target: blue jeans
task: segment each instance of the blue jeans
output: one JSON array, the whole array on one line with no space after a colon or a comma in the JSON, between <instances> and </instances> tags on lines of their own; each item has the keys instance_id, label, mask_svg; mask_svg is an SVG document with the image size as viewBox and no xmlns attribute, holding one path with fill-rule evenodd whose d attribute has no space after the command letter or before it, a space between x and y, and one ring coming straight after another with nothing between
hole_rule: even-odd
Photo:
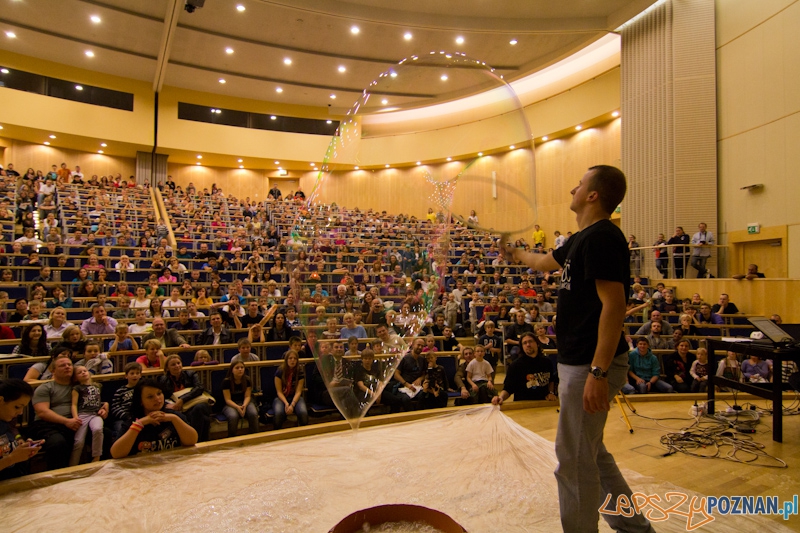
<instances>
[{"instance_id":1,"label":"blue jeans","mask_svg":"<svg viewBox=\"0 0 800 533\"><path fill-rule=\"evenodd\" d=\"M589 376L590 365L567 365L558 363L560 412L556 441L556 454L559 462L555 474L558 485L562 529L570 533L594 533L598 531L599 509L608 494L612 495L611 501L616 502L619 495L624 494L631 498L631 490L619 470L612 455L607 451L603 443L603 432L608 415L606 411L590 414L583 409L583 392L587 379L595 379ZM629 518L603 514L604 518L612 529L618 531L651 533L655 532L643 516L636 514ZM608 371L609 395L610 403L626 381L628 369L628 354L624 353L615 357Z\"/></svg>"},{"instance_id":2,"label":"blue jeans","mask_svg":"<svg viewBox=\"0 0 800 533\"><path fill-rule=\"evenodd\" d=\"M242 418L238 410L237 410L227 405L222 410L223 415L227 418L228 430L228 437L234 437L237 435L239 422ZM247 405L245 412L245 416L248 422L249 434L257 433L259 429L258 410L252 402Z\"/></svg>"},{"instance_id":3,"label":"blue jeans","mask_svg":"<svg viewBox=\"0 0 800 533\"><path fill-rule=\"evenodd\" d=\"M645 383L632 385L629 383L625 383L621 389L624 394L631 394L635 393L644 394L648 393L647 388L647 383L650 380L645 380ZM650 392L673 393L674 389L670 384L663 380L659 379L653 385L652 383Z\"/></svg>"},{"instance_id":4,"label":"blue jeans","mask_svg":"<svg viewBox=\"0 0 800 533\"><path fill-rule=\"evenodd\" d=\"M281 399L276 397L272 406L274 413L274 419L273 424L275 429L281 429L283 424L286 419L285 405ZM308 411L304 399L300 397L294 409L294 414L296 414L299 426L303 426L308 424Z\"/></svg>"}]
</instances>

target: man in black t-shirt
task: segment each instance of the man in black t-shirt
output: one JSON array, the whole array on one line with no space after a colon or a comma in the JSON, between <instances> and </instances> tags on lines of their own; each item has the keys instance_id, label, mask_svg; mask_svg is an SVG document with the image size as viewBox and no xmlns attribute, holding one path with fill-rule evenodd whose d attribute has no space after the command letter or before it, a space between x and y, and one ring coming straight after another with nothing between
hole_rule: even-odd
<instances>
[{"instance_id":1,"label":"man in black t-shirt","mask_svg":"<svg viewBox=\"0 0 800 533\"><path fill-rule=\"evenodd\" d=\"M502 391L491 400L493 404L500 405L512 395L515 401L530 400L541 400L556 401L557 398L554 393L553 369L550 360L543 356L539 355L539 346L533 333L524 333L521 338L522 354L518 360L509 366L504 381Z\"/></svg>"},{"instance_id":2,"label":"man in black t-shirt","mask_svg":"<svg viewBox=\"0 0 800 533\"><path fill-rule=\"evenodd\" d=\"M558 297L557 337L560 412L555 451L559 462L555 475L558 482L562 529L571 532L597 532L599 516L598 504L608 497L615 503L623 493L630 499L630 488L603 444L603 431L611 401L626 381L628 368L626 343L622 330L626 309L626 291L630 278L629 252L624 234L609 219L626 194L625 175L613 166L592 166L572 191L571 210L575 212L580 231L569 238L563 247L547 254L536 254L509 246L510 235L503 235L501 241L503 252L512 264L524 264L537 271L550 271L563 268ZM612 530L633 532L653 532L651 525L640 513L629 516L603 514Z\"/></svg>"}]
</instances>

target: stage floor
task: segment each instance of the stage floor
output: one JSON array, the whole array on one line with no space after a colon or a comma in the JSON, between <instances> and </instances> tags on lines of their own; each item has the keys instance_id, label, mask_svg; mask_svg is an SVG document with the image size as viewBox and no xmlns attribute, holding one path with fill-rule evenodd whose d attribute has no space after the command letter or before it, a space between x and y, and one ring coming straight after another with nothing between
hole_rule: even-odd
<instances>
[{"instance_id":1,"label":"stage floor","mask_svg":"<svg viewBox=\"0 0 800 533\"><path fill-rule=\"evenodd\" d=\"M138 459L108 462L91 476L1 497L4 531L58 531L67 528L79 531L104 531L324 532L354 510L387 503L407 503L427 506L449 514L471 532L560 532L557 491L553 471L556 465L552 441L556 419L555 408L509 410L509 417L490 405L418 421L267 443L203 453L159 454ZM630 450L658 443L659 434L634 419L637 431L633 436L611 413L606 441L624 469L639 464L651 478L626 470L633 492L664 495L671 491L696 494L670 482L676 476L694 476L698 482L684 485L697 490L703 477L713 477L718 463L756 477L765 474L796 478L794 469L772 470L676 456L659 459ZM777 521L759 517L723 516L697 531L728 532L797 530L798 517L791 518L788 529ZM658 531L686 531L686 520L676 516L654 525ZM749 494L747 484L709 492L715 495ZM784 487L774 485L763 493L783 496ZM543 437L525 429L512 419L542 432ZM644 403L638 406L642 414L655 409ZM610 531L602 522L600 531ZM620 425L622 434L614 435Z\"/></svg>"}]
</instances>

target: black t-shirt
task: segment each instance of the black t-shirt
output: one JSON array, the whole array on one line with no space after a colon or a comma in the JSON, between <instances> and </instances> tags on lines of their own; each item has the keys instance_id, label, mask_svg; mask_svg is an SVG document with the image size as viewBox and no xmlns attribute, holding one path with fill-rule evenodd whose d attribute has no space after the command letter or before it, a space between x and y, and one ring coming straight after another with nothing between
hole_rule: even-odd
<instances>
[{"instance_id":1,"label":"black t-shirt","mask_svg":"<svg viewBox=\"0 0 800 533\"><path fill-rule=\"evenodd\" d=\"M149 453L174 449L181 447L181 442L177 431L171 422L166 422L156 425L145 425L143 430L138 434L136 440L129 453L129 457L140 453ZM123 427L122 435L129 429L131 421L128 421Z\"/></svg>"},{"instance_id":2,"label":"black t-shirt","mask_svg":"<svg viewBox=\"0 0 800 533\"><path fill-rule=\"evenodd\" d=\"M16 437L18 432L12 429L7 422L0 420L0 459L10 454L18 445ZM4 469L0 470L0 480L5 480L26 475L28 474L28 461L24 461L10 466Z\"/></svg>"},{"instance_id":3,"label":"black t-shirt","mask_svg":"<svg viewBox=\"0 0 800 533\"><path fill-rule=\"evenodd\" d=\"M563 268L558 298L558 319L556 329L559 362L563 364L576 365L590 364L593 358L598 339L598 327L602 305L597 293L595 280L619 282L622 300L626 301L626 289L630 276L629 252L624 234L610 220L604 219L573 235L561 248L554 250L553 257ZM628 348L620 325L619 340L615 355L627 352Z\"/></svg>"},{"instance_id":4,"label":"black t-shirt","mask_svg":"<svg viewBox=\"0 0 800 533\"><path fill-rule=\"evenodd\" d=\"M418 378L424 374L427 368L427 361L423 353L416 359L410 354L406 354L400 362L397 368L404 381L412 383Z\"/></svg>"},{"instance_id":5,"label":"black t-shirt","mask_svg":"<svg viewBox=\"0 0 800 533\"><path fill-rule=\"evenodd\" d=\"M243 328L249 328L251 325L259 323L264 318L262 314L257 313L256 317L251 317L248 311L244 316L240 317L240 321Z\"/></svg>"},{"instance_id":6,"label":"black t-shirt","mask_svg":"<svg viewBox=\"0 0 800 533\"><path fill-rule=\"evenodd\" d=\"M533 357L523 355L509 366L502 389L514 396L514 401L531 400L545 400L549 392L549 385L552 375L552 365L549 359L541 356Z\"/></svg>"},{"instance_id":7,"label":"black t-shirt","mask_svg":"<svg viewBox=\"0 0 800 533\"><path fill-rule=\"evenodd\" d=\"M353 379L354 383L354 392L359 401L366 399L366 395L357 385L359 381L363 382L366 387L374 392L378 390L379 384L380 366L379 361L374 361L370 369L371 370L366 370L362 364L357 365L354 370L354 375Z\"/></svg>"},{"instance_id":8,"label":"black t-shirt","mask_svg":"<svg viewBox=\"0 0 800 533\"><path fill-rule=\"evenodd\" d=\"M221 386L222 390L229 390L231 399L235 403L241 406L244 402L246 389L250 387L249 378L246 374L242 379L242 384L236 385L231 379L227 378L224 379Z\"/></svg>"}]
</instances>

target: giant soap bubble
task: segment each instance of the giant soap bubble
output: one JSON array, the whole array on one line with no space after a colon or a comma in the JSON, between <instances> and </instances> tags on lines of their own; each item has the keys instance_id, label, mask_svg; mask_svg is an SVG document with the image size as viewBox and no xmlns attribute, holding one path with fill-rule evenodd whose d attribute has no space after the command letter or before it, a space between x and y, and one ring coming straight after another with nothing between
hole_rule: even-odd
<instances>
[{"instance_id":1,"label":"giant soap bubble","mask_svg":"<svg viewBox=\"0 0 800 533\"><path fill-rule=\"evenodd\" d=\"M506 266L488 264L497 253L494 240L501 232L527 237L536 220L534 147L525 114L511 86L491 66L460 53L432 52L408 57L376 77L350 109L329 146L312 188L294 223L289 261L293 264L292 287L298 298L304 330L312 332L312 349L317 366L317 379L324 381L328 391L315 399L334 404L355 428L373 404L388 404L398 410L397 398L407 399L394 378L395 371L431 318L431 312L445 310L441 298L450 275L466 269L468 264L485 262L489 270ZM364 334L348 315L341 317L340 284L363 310L362 319L367 338L351 349L334 342L334 337ZM413 403L447 394L445 383L426 372ZM378 297L380 304L358 290L361 282ZM350 198L348 183L355 184L362 196ZM369 347L373 355L362 359L355 351ZM376 324L388 322L388 331L381 331ZM480 270L474 281L482 281Z\"/></svg>"}]
</instances>

